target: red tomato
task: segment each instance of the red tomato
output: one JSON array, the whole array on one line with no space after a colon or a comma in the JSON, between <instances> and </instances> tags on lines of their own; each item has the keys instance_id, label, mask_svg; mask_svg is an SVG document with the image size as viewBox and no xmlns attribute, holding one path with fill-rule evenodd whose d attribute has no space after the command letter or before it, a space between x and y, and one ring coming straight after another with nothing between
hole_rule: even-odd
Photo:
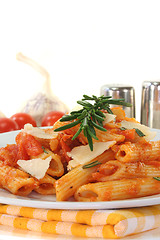
<instances>
[{"instance_id":1,"label":"red tomato","mask_svg":"<svg viewBox=\"0 0 160 240\"><path fill-rule=\"evenodd\" d=\"M21 159L29 159L29 156L36 156L42 153L43 153L43 149L41 143L33 137L33 136L26 133L20 132L16 137L16 141L18 148L18 158Z\"/></svg>"},{"instance_id":2,"label":"red tomato","mask_svg":"<svg viewBox=\"0 0 160 240\"><path fill-rule=\"evenodd\" d=\"M52 111L48 113L42 118L42 121L41 126L53 126L54 123L61 118L64 114L63 112L57 111Z\"/></svg>"},{"instance_id":3,"label":"red tomato","mask_svg":"<svg viewBox=\"0 0 160 240\"><path fill-rule=\"evenodd\" d=\"M26 113L18 113L14 114L12 117L11 115L11 119L15 121L18 125L19 129L25 128L24 127L24 125L28 123L32 124L34 128L35 127L37 126L36 122L31 115L30 115Z\"/></svg>"},{"instance_id":4,"label":"red tomato","mask_svg":"<svg viewBox=\"0 0 160 240\"><path fill-rule=\"evenodd\" d=\"M24 146L24 137L25 133L24 135L22 131L15 137L17 138L15 138L18 149L17 159L26 160L30 159L29 158L29 155L28 155Z\"/></svg>"},{"instance_id":5,"label":"red tomato","mask_svg":"<svg viewBox=\"0 0 160 240\"><path fill-rule=\"evenodd\" d=\"M5 118L0 118L0 133L8 132L9 131L18 130L19 128L18 129L18 124L13 120L9 118L7 118L3 117Z\"/></svg>"},{"instance_id":6,"label":"red tomato","mask_svg":"<svg viewBox=\"0 0 160 240\"><path fill-rule=\"evenodd\" d=\"M33 137L32 135L26 134L26 135L24 139L24 144L26 151L29 156L36 156L43 153L44 151L40 142Z\"/></svg>"},{"instance_id":7,"label":"red tomato","mask_svg":"<svg viewBox=\"0 0 160 240\"><path fill-rule=\"evenodd\" d=\"M15 166L17 162L17 160L18 148L16 144L9 144L5 147L0 148L0 159L3 161L4 165Z\"/></svg>"}]
</instances>

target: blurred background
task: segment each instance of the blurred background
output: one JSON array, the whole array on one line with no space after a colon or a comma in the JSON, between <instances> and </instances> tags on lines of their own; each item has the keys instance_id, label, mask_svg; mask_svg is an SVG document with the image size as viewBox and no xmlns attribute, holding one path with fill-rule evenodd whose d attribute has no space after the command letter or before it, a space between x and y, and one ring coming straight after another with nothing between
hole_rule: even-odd
<instances>
[{"instance_id":1,"label":"blurred background","mask_svg":"<svg viewBox=\"0 0 160 240\"><path fill-rule=\"evenodd\" d=\"M37 92L42 90L45 78L31 67L16 59L16 55L20 52L37 62L47 70L50 75L52 92L71 109L76 105L76 101L82 98L83 94L96 95L100 95L100 89L102 85L113 83L129 84L135 88L136 100L136 116L139 121L142 82L146 80L160 80L160 13L160 1L146 1L136 0L132 1L116 0L111 1L103 0L60 0L56 1L52 0L0 0L0 93L0 111L9 117L18 111L24 102Z\"/></svg>"}]
</instances>

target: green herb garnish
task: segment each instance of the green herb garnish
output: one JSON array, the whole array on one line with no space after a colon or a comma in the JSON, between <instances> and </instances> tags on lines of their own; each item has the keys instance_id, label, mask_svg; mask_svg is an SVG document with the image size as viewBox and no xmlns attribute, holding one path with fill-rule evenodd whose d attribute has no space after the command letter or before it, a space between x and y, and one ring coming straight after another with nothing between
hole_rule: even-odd
<instances>
[{"instance_id":1,"label":"green herb garnish","mask_svg":"<svg viewBox=\"0 0 160 240\"><path fill-rule=\"evenodd\" d=\"M124 127L122 127L121 126L120 130L124 131L128 129Z\"/></svg>"},{"instance_id":2,"label":"green herb garnish","mask_svg":"<svg viewBox=\"0 0 160 240\"><path fill-rule=\"evenodd\" d=\"M43 150L47 155L48 153L45 149L43 145L42 148Z\"/></svg>"},{"instance_id":3,"label":"green herb garnish","mask_svg":"<svg viewBox=\"0 0 160 240\"><path fill-rule=\"evenodd\" d=\"M136 133L141 137L144 137L145 135L142 131L137 128L132 128L135 129ZM127 130L127 128L123 127L121 127L120 130L125 131L123 130Z\"/></svg>"},{"instance_id":4,"label":"green herb garnish","mask_svg":"<svg viewBox=\"0 0 160 240\"><path fill-rule=\"evenodd\" d=\"M144 137L145 135L142 131L137 128L134 128L136 132L140 137Z\"/></svg>"},{"instance_id":5,"label":"green herb garnish","mask_svg":"<svg viewBox=\"0 0 160 240\"><path fill-rule=\"evenodd\" d=\"M160 181L160 177L153 177L153 179Z\"/></svg>"},{"instance_id":6,"label":"green herb garnish","mask_svg":"<svg viewBox=\"0 0 160 240\"><path fill-rule=\"evenodd\" d=\"M108 113L113 114L110 108L110 104L120 105L129 107L133 106L129 103L125 103L124 99L111 99L111 96L105 96L103 95L99 97L97 97L94 95L91 97L87 95L83 95L83 99L76 102L80 104L83 108L77 111L73 111L68 115L64 115L60 120L61 122L70 121L72 122L54 130L56 132L65 130L73 127L79 124L80 124L80 126L78 130L75 134L72 139L73 140L83 131L84 136L87 138L90 149L93 151L93 138L97 140L95 128L96 128L102 131L107 131L103 126L103 122L105 119L105 114L100 110L106 110ZM90 102L94 101L94 103L93 104Z\"/></svg>"},{"instance_id":7,"label":"green herb garnish","mask_svg":"<svg viewBox=\"0 0 160 240\"><path fill-rule=\"evenodd\" d=\"M96 160L97 161L90 162L92 163L87 164L82 167L84 169L93 167L97 165L102 164Z\"/></svg>"}]
</instances>

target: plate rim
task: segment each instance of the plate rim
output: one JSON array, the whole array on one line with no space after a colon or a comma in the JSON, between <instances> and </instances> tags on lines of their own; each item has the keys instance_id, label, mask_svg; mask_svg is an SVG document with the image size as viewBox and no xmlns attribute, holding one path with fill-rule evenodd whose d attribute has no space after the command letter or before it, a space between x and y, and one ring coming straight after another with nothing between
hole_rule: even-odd
<instances>
[{"instance_id":1,"label":"plate rim","mask_svg":"<svg viewBox=\"0 0 160 240\"><path fill-rule=\"evenodd\" d=\"M5 193L15 197L12 197L0 196L0 203L2 204L6 204L18 206L29 207L39 208L48 209L53 209L74 210L90 210L92 209L99 210L106 209L104 210L111 209L117 209L128 208L143 207L160 204L160 194L153 195L151 196L138 198L121 200L108 201L94 202L85 202L65 201L38 200L32 198L28 199L30 197L24 197L13 195L5 190L5 189L0 189L1 194L1 190L5 191Z\"/></svg>"},{"instance_id":2,"label":"plate rim","mask_svg":"<svg viewBox=\"0 0 160 240\"><path fill-rule=\"evenodd\" d=\"M155 205L160 204L160 194L138 198L121 200L106 201L96 202L87 202L65 201L58 201L44 200L34 199L33 196L29 196L23 197L15 195L11 193L4 189L0 189L0 202L2 204L8 204L18 206L31 207L47 209L53 209L74 210L89 210L94 209L98 210L107 209L117 209L138 207ZM13 131L5 133L1 133L0 136L0 140L4 137L12 136L12 140L18 133L22 130L16 130L18 131ZM158 134L160 140L160 130L158 129L150 129L157 132L157 136ZM34 193L43 197L45 197L44 196L37 193ZM4 191L4 196L1 195ZM6 143L4 143L5 147ZM8 195L7 197L5 196Z\"/></svg>"}]
</instances>

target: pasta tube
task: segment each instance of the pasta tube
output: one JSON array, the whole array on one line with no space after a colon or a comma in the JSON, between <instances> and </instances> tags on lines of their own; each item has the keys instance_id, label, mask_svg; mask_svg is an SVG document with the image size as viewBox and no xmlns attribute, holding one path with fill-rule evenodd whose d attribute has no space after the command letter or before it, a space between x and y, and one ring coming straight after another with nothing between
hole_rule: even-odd
<instances>
[{"instance_id":1,"label":"pasta tube","mask_svg":"<svg viewBox=\"0 0 160 240\"><path fill-rule=\"evenodd\" d=\"M43 179L38 180L38 186L33 190L43 195L48 195L55 194L55 189L54 184L56 180L47 174L42 178Z\"/></svg>"},{"instance_id":2,"label":"pasta tube","mask_svg":"<svg viewBox=\"0 0 160 240\"><path fill-rule=\"evenodd\" d=\"M103 181L116 180L124 178L130 178L149 177L153 177L160 176L160 163L157 161L150 161L142 162L124 163L117 160L112 160L114 161L109 161L105 163L100 165L97 169L96 172L92 173L92 180L95 181Z\"/></svg>"},{"instance_id":3,"label":"pasta tube","mask_svg":"<svg viewBox=\"0 0 160 240\"><path fill-rule=\"evenodd\" d=\"M129 142L122 144L117 147L118 146L113 146L112 149L116 153L115 158L120 161L127 162L135 162L140 160L143 161L147 161L160 160L160 141L152 141L148 142L144 141L143 142L133 143Z\"/></svg>"},{"instance_id":4,"label":"pasta tube","mask_svg":"<svg viewBox=\"0 0 160 240\"><path fill-rule=\"evenodd\" d=\"M112 160L100 165L97 169L96 172L92 173L92 180L95 181L103 181L116 180L124 177L126 173L126 165L123 163L116 160Z\"/></svg>"},{"instance_id":5,"label":"pasta tube","mask_svg":"<svg viewBox=\"0 0 160 240\"><path fill-rule=\"evenodd\" d=\"M20 170L10 166L4 165L2 164L4 163L0 163L0 183L1 187L7 190L16 195L20 195L25 196L32 192L32 191L37 185L37 181L34 180L34 178L30 177L30 175Z\"/></svg>"},{"instance_id":6,"label":"pasta tube","mask_svg":"<svg viewBox=\"0 0 160 240\"><path fill-rule=\"evenodd\" d=\"M160 181L158 181L152 178L149 177L147 178L125 179L112 181L103 182L91 183L82 186L76 191L74 196L77 201L104 201L119 200L143 197L160 193Z\"/></svg>"},{"instance_id":7,"label":"pasta tube","mask_svg":"<svg viewBox=\"0 0 160 240\"><path fill-rule=\"evenodd\" d=\"M84 170L83 166L78 166L63 176L55 182L56 193L57 201L64 201L73 196L77 188L84 184L88 183L90 179L91 175L94 171L96 171L98 165L93 167L85 169ZM103 163L109 160L114 158L114 154L112 150L109 149L91 161L91 162L96 161Z\"/></svg>"},{"instance_id":8,"label":"pasta tube","mask_svg":"<svg viewBox=\"0 0 160 240\"><path fill-rule=\"evenodd\" d=\"M108 130L105 132L99 131L101 130L96 130L96 136L97 136L99 140L97 141L105 141L103 142L110 141L115 141L119 143L124 141L125 140L125 136L114 133L112 131Z\"/></svg>"},{"instance_id":9,"label":"pasta tube","mask_svg":"<svg viewBox=\"0 0 160 240\"><path fill-rule=\"evenodd\" d=\"M37 158L40 158L45 160L47 158L51 156L52 158L51 163L50 161L50 165L47 171L47 175L48 174L52 176L56 176L59 177L63 175L64 171L64 169L63 165L61 161L61 157L57 154L55 154L51 151L49 149L45 148L43 153L37 156Z\"/></svg>"}]
</instances>

